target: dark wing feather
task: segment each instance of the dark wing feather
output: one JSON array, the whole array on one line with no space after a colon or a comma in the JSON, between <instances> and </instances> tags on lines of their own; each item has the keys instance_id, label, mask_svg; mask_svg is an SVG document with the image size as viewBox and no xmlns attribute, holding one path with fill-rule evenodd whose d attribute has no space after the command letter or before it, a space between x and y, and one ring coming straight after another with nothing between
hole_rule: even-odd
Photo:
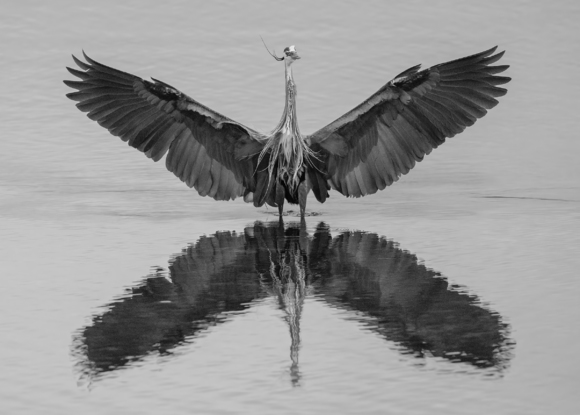
<instances>
[{"instance_id":1,"label":"dark wing feather","mask_svg":"<svg viewBox=\"0 0 580 415\"><path fill-rule=\"evenodd\" d=\"M331 186L346 196L360 197L383 189L411 170L418 161L450 137L462 132L466 127L472 125L499 102L494 98L506 95L507 89L496 87L510 81L510 77L494 76L506 70L508 66L488 66L500 59L504 52L493 55L495 47L484 52L419 71L419 66L415 66L403 72L360 105L330 124L310 136L311 148L319 154L320 162L326 167L317 169L324 172ZM323 190L319 196L316 188L312 188L319 199L325 196Z\"/></svg>"},{"instance_id":2,"label":"dark wing feather","mask_svg":"<svg viewBox=\"0 0 580 415\"><path fill-rule=\"evenodd\" d=\"M99 63L85 55L86 63L73 56L74 61L82 70L66 68L82 81L63 81L66 85L79 91L66 94L69 98L78 102L77 107L110 132L155 161L159 160L168 152L166 167L190 187L194 187L202 196L209 196L217 200L229 200L256 190L254 175L257 154L262 149L264 136L204 106L168 84L154 79L150 82Z\"/></svg>"}]
</instances>

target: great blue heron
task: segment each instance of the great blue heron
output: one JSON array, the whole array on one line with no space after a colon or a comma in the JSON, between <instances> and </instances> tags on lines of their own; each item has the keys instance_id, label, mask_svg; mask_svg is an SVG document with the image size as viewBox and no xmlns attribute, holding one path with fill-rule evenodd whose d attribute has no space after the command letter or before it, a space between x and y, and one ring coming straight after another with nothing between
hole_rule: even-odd
<instances>
[{"instance_id":1,"label":"great blue heron","mask_svg":"<svg viewBox=\"0 0 580 415\"><path fill-rule=\"evenodd\" d=\"M494 54L496 47L474 55L421 70L419 65L409 68L390 81L364 102L330 124L308 136L300 134L296 113L296 89L292 72L292 64L300 58L294 46L285 48L283 57L272 56L285 64L286 101L281 120L271 133L263 134L234 121L203 105L170 85L153 78L151 82L96 62L83 53L87 64L73 56L74 61L83 71L67 68L79 81L63 81L67 85L79 91L67 94L87 116L157 162L168 152L166 167L190 187L194 187L200 195L220 200L229 200L241 196L258 207L265 203L278 209L282 217L284 201L300 205L300 215L304 218L307 195L311 189L318 201L324 203L331 187L347 197L359 197L374 193L390 185L449 137L459 134L498 103L495 98L506 94L507 90L496 86L509 82L511 78L495 75L508 69L508 65L490 66L501 58L504 52Z\"/></svg>"}]
</instances>

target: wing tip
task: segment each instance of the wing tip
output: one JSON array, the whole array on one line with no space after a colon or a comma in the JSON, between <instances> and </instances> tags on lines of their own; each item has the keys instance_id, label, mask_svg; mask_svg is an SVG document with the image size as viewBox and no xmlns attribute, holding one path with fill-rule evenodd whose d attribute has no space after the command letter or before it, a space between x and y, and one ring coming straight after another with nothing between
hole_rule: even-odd
<instances>
[{"instance_id":1,"label":"wing tip","mask_svg":"<svg viewBox=\"0 0 580 415\"><path fill-rule=\"evenodd\" d=\"M63 83L68 86L72 88L72 87L69 83L73 82L74 81L67 80L63 80ZM69 71L72 75L71 68L67 67L65 68Z\"/></svg>"},{"instance_id":2,"label":"wing tip","mask_svg":"<svg viewBox=\"0 0 580 415\"><path fill-rule=\"evenodd\" d=\"M89 65L86 63L77 58L73 53L72 55L71 55L74 61L77 65L77 66L86 71L86 70L90 69L90 65ZM84 52L83 53L84 55Z\"/></svg>"},{"instance_id":3,"label":"wing tip","mask_svg":"<svg viewBox=\"0 0 580 415\"><path fill-rule=\"evenodd\" d=\"M495 52L497 50L498 46L499 45L496 45L486 51L486 53L491 54Z\"/></svg>"},{"instance_id":4,"label":"wing tip","mask_svg":"<svg viewBox=\"0 0 580 415\"><path fill-rule=\"evenodd\" d=\"M82 52L85 59L90 65L99 67L99 66L103 67L107 67L106 66L90 58L84 50L83 48Z\"/></svg>"},{"instance_id":5,"label":"wing tip","mask_svg":"<svg viewBox=\"0 0 580 415\"><path fill-rule=\"evenodd\" d=\"M499 52L498 54L494 55L493 55L499 46L497 45L494 46L488 49L478 53L467 57L462 59L463 60L470 60L475 59L479 60L494 58L498 59L502 57L505 52L506 51Z\"/></svg>"},{"instance_id":6,"label":"wing tip","mask_svg":"<svg viewBox=\"0 0 580 415\"><path fill-rule=\"evenodd\" d=\"M497 50L498 46L499 45L496 45L486 50L479 53L473 55L467 58L484 58L489 56L493 54Z\"/></svg>"},{"instance_id":7,"label":"wing tip","mask_svg":"<svg viewBox=\"0 0 580 415\"><path fill-rule=\"evenodd\" d=\"M492 57L497 59L498 60L503 57L506 51L504 50L502 51L501 51L492 56Z\"/></svg>"}]
</instances>

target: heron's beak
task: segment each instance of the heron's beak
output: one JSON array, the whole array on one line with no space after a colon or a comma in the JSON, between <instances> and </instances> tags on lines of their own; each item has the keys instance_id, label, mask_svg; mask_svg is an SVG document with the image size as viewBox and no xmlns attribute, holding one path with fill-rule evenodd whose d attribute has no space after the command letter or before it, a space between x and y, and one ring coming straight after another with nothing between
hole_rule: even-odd
<instances>
[{"instance_id":1,"label":"heron's beak","mask_svg":"<svg viewBox=\"0 0 580 415\"><path fill-rule=\"evenodd\" d=\"M293 51L289 53L287 53L287 56L291 57L293 60L297 60L302 58L296 53L298 52Z\"/></svg>"}]
</instances>

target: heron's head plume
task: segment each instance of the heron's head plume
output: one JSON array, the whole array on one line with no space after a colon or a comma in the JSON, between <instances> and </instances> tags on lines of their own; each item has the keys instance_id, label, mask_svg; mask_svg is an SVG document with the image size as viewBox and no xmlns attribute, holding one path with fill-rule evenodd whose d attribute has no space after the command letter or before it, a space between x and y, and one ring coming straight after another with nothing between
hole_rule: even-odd
<instances>
[{"instance_id":1,"label":"heron's head plume","mask_svg":"<svg viewBox=\"0 0 580 415\"><path fill-rule=\"evenodd\" d=\"M284 57L278 57L275 53L275 51L271 52L270 51L265 43L265 42L261 36L260 37L266 49L271 56L278 61L280 61L284 60Z\"/></svg>"},{"instance_id":2,"label":"heron's head plume","mask_svg":"<svg viewBox=\"0 0 580 415\"><path fill-rule=\"evenodd\" d=\"M273 57L278 61L286 61L288 64L293 62L295 60L300 59L300 57L297 53L294 45L285 48L284 51L284 56L280 57L276 55L275 51L271 52L268 48L265 42L261 36L260 37L263 43L269 54Z\"/></svg>"}]
</instances>

